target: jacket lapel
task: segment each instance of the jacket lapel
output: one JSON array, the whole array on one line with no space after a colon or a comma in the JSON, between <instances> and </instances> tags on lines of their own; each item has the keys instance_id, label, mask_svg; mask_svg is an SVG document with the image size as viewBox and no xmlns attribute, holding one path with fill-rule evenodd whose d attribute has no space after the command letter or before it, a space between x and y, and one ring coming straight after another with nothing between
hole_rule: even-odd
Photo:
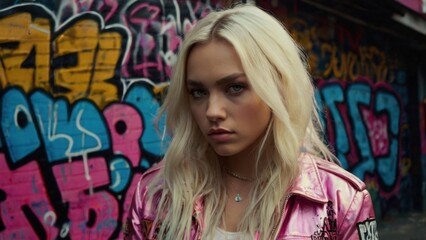
<instances>
[{"instance_id":1,"label":"jacket lapel","mask_svg":"<svg viewBox=\"0 0 426 240\"><path fill-rule=\"evenodd\" d=\"M318 169L311 155L306 154L302 154L302 155L299 159L299 164L301 173L294 181L292 185L289 190L289 195L298 195L313 201L320 203L326 203L328 202L319 173Z\"/></svg>"}]
</instances>

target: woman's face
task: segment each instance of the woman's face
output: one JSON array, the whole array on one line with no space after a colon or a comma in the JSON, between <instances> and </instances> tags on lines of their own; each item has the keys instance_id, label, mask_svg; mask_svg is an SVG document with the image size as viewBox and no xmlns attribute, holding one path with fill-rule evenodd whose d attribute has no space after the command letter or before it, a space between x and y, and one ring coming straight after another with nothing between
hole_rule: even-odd
<instances>
[{"instance_id":1,"label":"woman's face","mask_svg":"<svg viewBox=\"0 0 426 240\"><path fill-rule=\"evenodd\" d=\"M250 154L253 146L264 132L269 122L271 116L271 112L269 108L259 97L252 88L245 74L239 57L231 44L224 40L216 39L208 43L195 46L189 54L186 71L187 75L186 83L190 98L189 102L192 115L204 136L219 156L229 157L244 153Z\"/></svg>"}]
</instances>

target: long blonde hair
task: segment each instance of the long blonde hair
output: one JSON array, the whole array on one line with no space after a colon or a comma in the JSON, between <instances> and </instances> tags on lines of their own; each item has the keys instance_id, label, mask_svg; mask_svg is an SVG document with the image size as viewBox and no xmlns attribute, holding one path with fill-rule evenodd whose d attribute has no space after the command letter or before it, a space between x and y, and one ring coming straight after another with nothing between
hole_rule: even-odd
<instances>
[{"instance_id":1,"label":"long blonde hair","mask_svg":"<svg viewBox=\"0 0 426 240\"><path fill-rule=\"evenodd\" d=\"M259 231L261 239L271 239L278 224L283 205L282 201L290 184L299 173L298 158L302 150L330 159L334 157L321 140L318 129L319 124L314 95L314 88L307 70L300 49L280 22L270 15L254 6L248 5L240 5L230 9L211 13L197 23L195 27L186 35L180 50L170 86L161 111L166 114L166 125L173 137L164 159L164 166L155 181L151 182L150 197L161 190L157 220L162 223L158 234L160 239L184 239L189 236L192 220L194 203L199 197L204 197L204 225L203 238L210 236L219 225L224 212L227 197L224 185L221 167L214 153L202 135L191 114L188 103L189 98L185 83L186 77L187 59L194 45L206 43L216 38L228 41L234 48L240 58L246 75L252 87L259 97L268 105L272 112L271 121L262 140L258 145L256 167L258 171L255 186L251 193L249 203L238 230L254 234Z\"/></svg>"}]
</instances>

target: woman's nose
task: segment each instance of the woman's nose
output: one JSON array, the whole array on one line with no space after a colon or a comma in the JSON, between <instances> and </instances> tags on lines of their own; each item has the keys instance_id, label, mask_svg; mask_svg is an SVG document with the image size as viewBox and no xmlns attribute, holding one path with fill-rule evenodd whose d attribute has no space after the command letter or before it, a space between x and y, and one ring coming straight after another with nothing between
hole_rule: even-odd
<instances>
[{"instance_id":1,"label":"woman's nose","mask_svg":"<svg viewBox=\"0 0 426 240\"><path fill-rule=\"evenodd\" d=\"M206 111L206 117L211 121L215 121L222 120L226 118L226 114L225 107L223 99L215 94L211 94L209 97L208 103Z\"/></svg>"}]
</instances>

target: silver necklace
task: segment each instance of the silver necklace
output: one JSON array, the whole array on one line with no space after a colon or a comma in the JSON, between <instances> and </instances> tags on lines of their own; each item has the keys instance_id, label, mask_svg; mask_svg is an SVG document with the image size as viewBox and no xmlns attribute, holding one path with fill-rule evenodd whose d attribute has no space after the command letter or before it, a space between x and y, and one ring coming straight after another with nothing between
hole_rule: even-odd
<instances>
[{"instance_id":1,"label":"silver necklace","mask_svg":"<svg viewBox=\"0 0 426 240\"><path fill-rule=\"evenodd\" d=\"M250 178L241 176L235 173L228 169L225 169L227 173L228 174L232 177L233 177L242 181L250 182L254 181L254 178ZM238 203L239 203L243 200L240 194L240 193L237 192L234 198L234 201Z\"/></svg>"},{"instance_id":2,"label":"silver necklace","mask_svg":"<svg viewBox=\"0 0 426 240\"><path fill-rule=\"evenodd\" d=\"M225 169L228 174L233 177L242 181L246 181L250 182L255 180L254 178L250 178L241 176L235 173L228 169Z\"/></svg>"}]
</instances>

